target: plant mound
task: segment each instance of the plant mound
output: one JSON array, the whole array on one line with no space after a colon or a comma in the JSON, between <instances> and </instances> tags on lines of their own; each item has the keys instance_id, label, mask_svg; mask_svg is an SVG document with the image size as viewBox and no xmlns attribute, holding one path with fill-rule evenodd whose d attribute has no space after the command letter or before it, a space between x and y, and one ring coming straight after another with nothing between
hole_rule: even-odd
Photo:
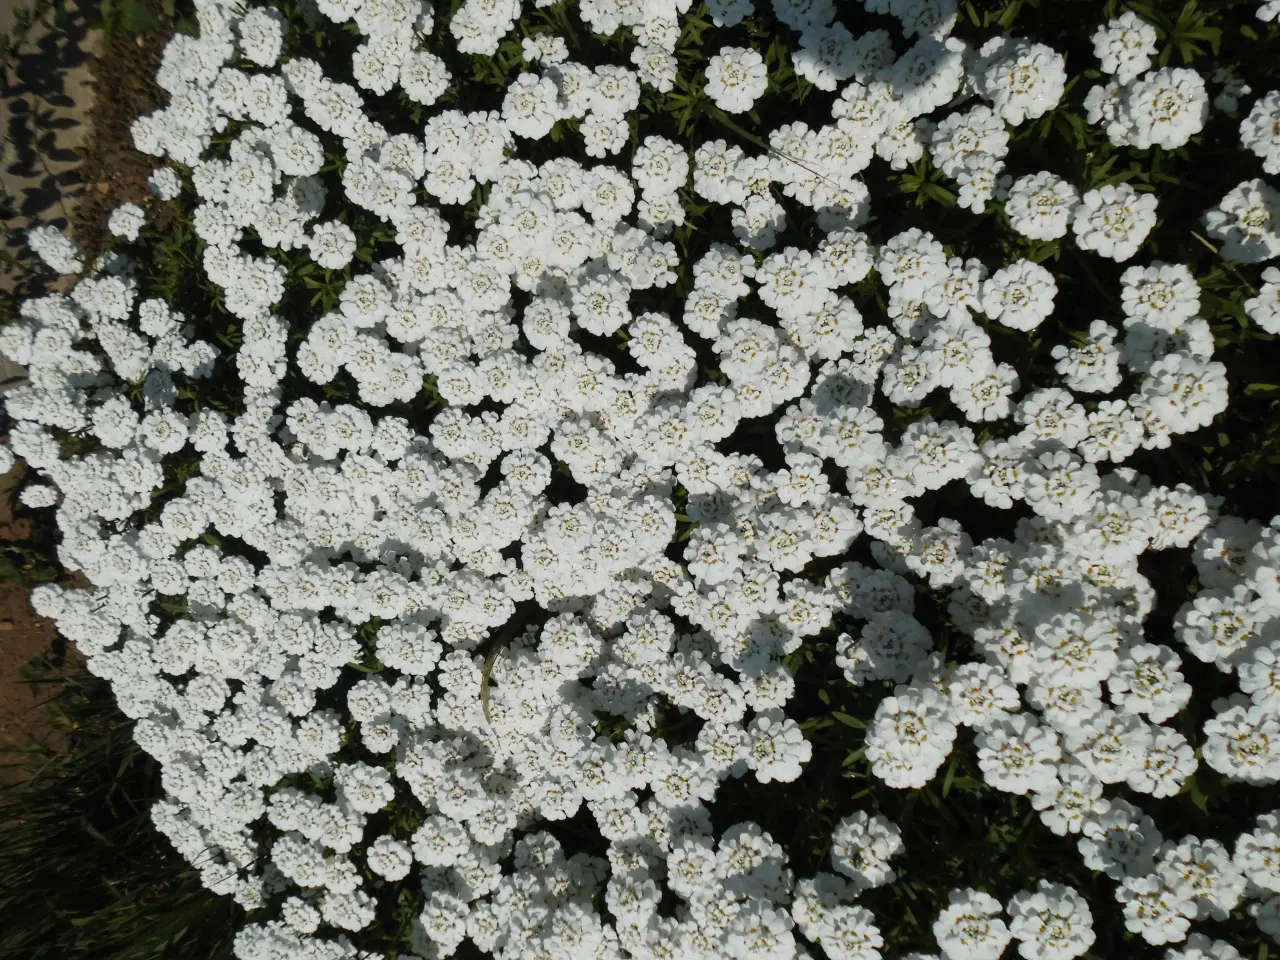
<instances>
[{"instance_id":1,"label":"plant mound","mask_svg":"<svg viewBox=\"0 0 1280 960\"><path fill-rule=\"evenodd\" d=\"M1280 697L1280 519L1234 514L1196 463L1269 385L1240 383L1250 350L1280 331L1280 208L1280 91L1266 91L1276 3L1247 18L1146 4L1010 4L987 14L953 0L535 0L326 0L269 7L200 0L193 31L172 38L156 78L169 103L132 124L138 150L164 160L150 187L179 210L159 233L133 203L111 214L112 248L91 263L58 231L34 231L29 244L54 271L83 274L70 292L28 301L0 344L32 377L4 400L13 426L5 449L48 480L23 491L28 507L56 509L60 560L93 588L38 587L32 599L86 655L164 774L153 821L214 891L244 908L237 958L794 958L858 959L936 951L950 960L1054 960L1171 945L1168 957L1229 960L1280 931Z\"/></svg>"}]
</instances>

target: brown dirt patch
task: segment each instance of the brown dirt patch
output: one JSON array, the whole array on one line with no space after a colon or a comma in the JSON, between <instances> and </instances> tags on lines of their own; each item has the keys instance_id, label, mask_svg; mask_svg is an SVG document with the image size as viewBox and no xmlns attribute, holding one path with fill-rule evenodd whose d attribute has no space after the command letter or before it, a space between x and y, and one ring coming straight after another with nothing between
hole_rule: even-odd
<instances>
[{"instance_id":1,"label":"brown dirt patch","mask_svg":"<svg viewBox=\"0 0 1280 960\"><path fill-rule=\"evenodd\" d=\"M27 588L19 581L0 582L0 785L24 780L24 771L15 765L21 761L24 749L31 740L56 745L57 739L44 711L39 708L44 698L23 682L22 669L32 660L54 649L58 640L53 621L36 615L30 606ZM12 474L3 478L3 488L0 492L0 541L21 542L31 540L30 519L13 517L11 497L20 480L20 465Z\"/></svg>"},{"instance_id":2,"label":"brown dirt patch","mask_svg":"<svg viewBox=\"0 0 1280 960\"><path fill-rule=\"evenodd\" d=\"M154 111L167 103L168 96L153 80L165 46L177 27L174 21L166 16L159 0L140 0L139 5L148 9L158 20L159 26L140 35L117 29L110 43L103 42L101 52L90 64L94 87L99 93L90 116L87 140L81 151L80 180L86 186L71 216L71 235L90 259L102 250L108 215L121 203L134 202L146 211L149 223L163 231L174 215L174 204L161 202L148 191L147 178L160 162L135 150L129 127L137 116Z\"/></svg>"}]
</instances>

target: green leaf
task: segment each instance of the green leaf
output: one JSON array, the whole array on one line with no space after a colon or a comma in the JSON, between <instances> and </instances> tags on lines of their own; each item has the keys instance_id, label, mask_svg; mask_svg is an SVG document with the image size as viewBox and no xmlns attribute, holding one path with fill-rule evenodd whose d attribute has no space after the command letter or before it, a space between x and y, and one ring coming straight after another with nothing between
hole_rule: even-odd
<instances>
[{"instance_id":1,"label":"green leaf","mask_svg":"<svg viewBox=\"0 0 1280 960\"><path fill-rule=\"evenodd\" d=\"M855 729L865 729L866 725L865 721L856 718L846 713L840 712L833 712L831 715L834 719L845 725Z\"/></svg>"},{"instance_id":2,"label":"green leaf","mask_svg":"<svg viewBox=\"0 0 1280 960\"><path fill-rule=\"evenodd\" d=\"M1194 805L1203 812L1207 812L1207 798L1200 786L1194 774L1184 785L1184 791L1189 797Z\"/></svg>"},{"instance_id":3,"label":"green leaf","mask_svg":"<svg viewBox=\"0 0 1280 960\"><path fill-rule=\"evenodd\" d=\"M956 201L956 195L935 182L926 182L921 185L921 191L922 195L927 196L938 201L946 206L954 206Z\"/></svg>"},{"instance_id":4,"label":"green leaf","mask_svg":"<svg viewBox=\"0 0 1280 960\"><path fill-rule=\"evenodd\" d=\"M134 0L123 0L119 7L119 23L122 28L131 32L140 33L155 29L159 26L159 19L147 8Z\"/></svg>"},{"instance_id":5,"label":"green leaf","mask_svg":"<svg viewBox=\"0 0 1280 960\"><path fill-rule=\"evenodd\" d=\"M958 766L955 754L953 753L947 769L941 789L941 795L944 799L948 796L955 778L956 772Z\"/></svg>"},{"instance_id":6,"label":"green leaf","mask_svg":"<svg viewBox=\"0 0 1280 960\"><path fill-rule=\"evenodd\" d=\"M1245 394L1249 396L1263 395L1280 393L1280 385L1268 383L1251 383L1245 387Z\"/></svg>"}]
</instances>

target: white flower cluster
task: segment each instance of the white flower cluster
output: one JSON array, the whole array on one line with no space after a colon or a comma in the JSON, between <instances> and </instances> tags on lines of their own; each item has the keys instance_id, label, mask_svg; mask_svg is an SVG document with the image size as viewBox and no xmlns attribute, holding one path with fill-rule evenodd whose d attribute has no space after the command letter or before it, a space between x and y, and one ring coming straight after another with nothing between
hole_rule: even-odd
<instances>
[{"instance_id":1,"label":"white flower cluster","mask_svg":"<svg viewBox=\"0 0 1280 960\"><path fill-rule=\"evenodd\" d=\"M134 203L125 203L116 208L110 215L108 221L108 231L115 236L131 241L136 240L146 221L145 212Z\"/></svg>"},{"instance_id":2,"label":"white flower cluster","mask_svg":"<svg viewBox=\"0 0 1280 960\"><path fill-rule=\"evenodd\" d=\"M862 172L877 158L899 170L928 153L974 211L1001 195L1014 230L1124 261L1136 256L1155 219L1155 197L1120 184L1083 193L1047 171L1004 177L1010 127L1044 117L1064 95L1064 58L1045 45L1001 36L973 51L951 35L955 4L869 2L901 19L911 46L899 54L885 30L853 37L829 0L772 0L775 17L800 36L795 70L832 96L830 125L783 124L756 157L721 139L686 148L657 134L637 138L625 169L609 161L629 143L642 88L669 89L686 1L582 0L580 14L596 34L632 31L636 67L576 63L563 40L532 38L498 110L433 108L451 84L422 0L317 0L319 18L353 26L352 86L286 48L288 21L274 9L198 0L199 37L174 36L159 73L170 104L133 124L139 148L179 163L152 178L158 197L190 196L204 273L236 325L234 361L194 335L203 328L145 292L130 260L107 256L72 291L27 302L0 345L32 378L6 395L11 451L48 478L29 505L56 506L62 565L84 573L92 588L39 587L32 599L111 684L141 746L161 762L166 795L153 819L211 888L256 911L235 942L239 959L376 957L349 939L379 918L370 880L411 881L426 899L410 935L416 956L449 957L465 939L498 957L800 958L807 939L833 958L876 959L884 940L858 894L894 880L889 861L908 843L888 819L854 811L832 831L831 872L797 879L782 845L752 821L715 831L710 810L726 781L795 782L814 752L789 708L797 683L782 661L826 630L850 685L888 684L865 732L872 774L896 789L929 783L969 726L985 781L1028 800L1056 834L1076 834L1085 864L1114 878L1128 926L1152 943L1183 942L1190 922L1249 905L1261 929L1280 938L1280 812L1265 817L1228 852L1215 840L1163 839L1151 818L1105 786L1168 798L1197 770L1196 748L1174 723L1189 700L1184 653L1239 681L1203 726L1202 761L1228 778L1261 785L1280 781L1280 526L1240 522L1186 485L1158 485L1121 462L1209 424L1227 405L1227 381L1188 266L1155 261L1124 270L1117 315L1052 348L1062 386L1027 385L991 350L990 322L1026 334L1052 316L1058 283L1039 262L962 260L920 226L872 242ZM995 959L1014 938L1026 960L1071 960L1092 943L1090 908L1074 889L1046 882L1002 904L978 890L957 890L934 928L947 960ZM1188 70L1141 73L1150 43L1141 24L1124 17L1098 34L1103 64L1132 78L1115 116L1130 146L1183 143L1203 119L1202 86ZM1191 547L1202 588L1176 616L1177 649L1144 638L1155 590L1138 565L1146 551ZM1026 506L1010 537L974 540L959 518L919 519L917 500L950 485L997 509ZM518 0L465 0L447 25L454 51L489 56L523 13ZM768 87L759 53L730 46L707 65L707 92L724 112L744 112ZM982 658L947 664L916 614L914 578L950 596L949 616ZM727 214L741 249L718 241L685 260L673 239L691 191ZM310 276L341 271L338 303L317 317L284 308L294 250ZM915 409L943 389L968 422L919 418L894 439L874 401ZM389 133L365 106L396 89L426 110L421 133ZM524 147L575 128L595 163L522 159ZM814 213L820 241L770 252L789 224L773 188ZM567 854L548 825L581 816L594 823L608 855ZM231 408L188 408L183 386L216 370L233 397ZM727 442L764 424L782 447L777 470ZM853 288L873 276L887 289L887 325L859 312ZM31 241L51 265L81 268L66 240L42 230ZM729 28L753 11L750 0L715 0L710 15ZM93 453L63 454L67 432L95 438ZM382 224L376 254L365 233L343 210ZM1270 277L1253 313L1273 309L1280 277ZM671 315L652 304L691 276ZM844 556L864 533L875 567ZM111 229L128 237L141 226L126 208ZM444 405L424 422L424 383ZM466 211L474 227L463 242L450 223Z\"/></svg>"},{"instance_id":3,"label":"white flower cluster","mask_svg":"<svg viewBox=\"0 0 1280 960\"><path fill-rule=\"evenodd\" d=\"M78 273L84 269L83 256L73 241L62 231L51 225L44 225L31 229L26 236L27 243L31 250L44 264L57 273L66 275Z\"/></svg>"},{"instance_id":4,"label":"white flower cluster","mask_svg":"<svg viewBox=\"0 0 1280 960\"><path fill-rule=\"evenodd\" d=\"M1190 68L1170 68L1150 69L1158 44L1156 28L1129 9L1097 29L1093 37L1094 52L1101 62L1101 70L1115 79L1091 90L1086 100L1089 123L1105 123L1108 139L1117 146L1129 146L1144 150L1156 145L1171 151L1181 146L1202 130L1208 113L1209 99L1203 78Z\"/></svg>"},{"instance_id":5,"label":"white flower cluster","mask_svg":"<svg viewBox=\"0 0 1280 960\"><path fill-rule=\"evenodd\" d=\"M1019 953L1027 960L1071 960L1087 952L1095 939L1089 906L1074 888L1041 880L1036 891L1024 890L1014 895L1008 903L1009 925L1000 917L1005 908L991 895L972 888L951 890L948 904L932 927L944 960L997 960L1011 940L1017 939Z\"/></svg>"}]
</instances>

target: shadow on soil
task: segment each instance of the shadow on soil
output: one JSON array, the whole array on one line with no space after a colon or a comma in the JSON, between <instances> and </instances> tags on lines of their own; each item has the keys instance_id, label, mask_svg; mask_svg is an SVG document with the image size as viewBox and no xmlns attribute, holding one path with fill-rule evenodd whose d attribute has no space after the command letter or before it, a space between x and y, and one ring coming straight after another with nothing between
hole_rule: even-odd
<instances>
[{"instance_id":1,"label":"shadow on soil","mask_svg":"<svg viewBox=\"0 0 1280 960\"><path fill-rule=\"evenodd\" d=\"M61 2L44 12L40 23L35 23L0 75L0 116L4 116L3 135L6 141L2 174L6 194L0 216L9 226L3 250L21 260L25 249L24 233L30 228L45 222L65 229L69 224L71 202L85 191L78 172L80 157L76 148L84 139L83 125L85 104L77 102L67 76L85 66L92 56L86 49L90 25L100 16L97 2L80 3ZM17 300L43 292L38 277L18 265L13 270L9 291Z\"/></svg>"}]
</instances>

